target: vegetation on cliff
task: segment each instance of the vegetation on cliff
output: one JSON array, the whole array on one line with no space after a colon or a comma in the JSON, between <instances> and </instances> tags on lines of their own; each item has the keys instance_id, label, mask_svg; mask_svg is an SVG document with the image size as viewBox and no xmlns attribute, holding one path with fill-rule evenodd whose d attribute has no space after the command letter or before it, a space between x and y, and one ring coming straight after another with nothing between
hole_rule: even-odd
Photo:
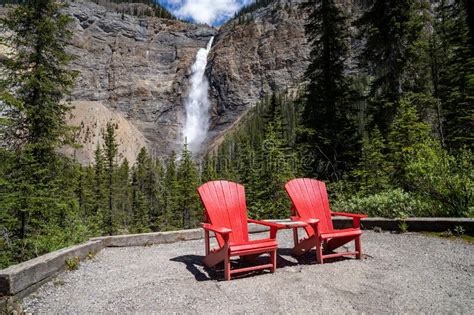
<instances>
[{"instance_id":1,"label":"vegetation on cliff","mask_svg":"<svg viewBox=\"0 0 474 315\"><path fill-rule=\"evenodd\" d=\"M154 16L156 17L175 20L176 18L174 15L156 1L152 0L90 0L90 1L102 6L109 7L112 5L119 5L114 8L120 13L132 15L137 16ZM24 4L30 2L35 2L28 0L2 0L2 6L9 5ZM146 6L141 7L137 6L137 4L142 4ZM70 0L73 2L75 0Z\"/></svg>"}]
</instances>

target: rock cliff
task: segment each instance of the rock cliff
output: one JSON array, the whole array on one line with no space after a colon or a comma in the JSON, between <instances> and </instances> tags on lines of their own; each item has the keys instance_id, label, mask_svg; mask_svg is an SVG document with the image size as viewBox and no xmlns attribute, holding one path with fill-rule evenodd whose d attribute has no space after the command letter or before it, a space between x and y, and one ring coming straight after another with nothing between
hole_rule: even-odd
<instances>
[{"instance_id":1,"label":"rock cliff","mask_svg":"<svg viewBox=\"0 0 474 315\"><path fill-rule=\"evenodd\" d=\"M215 44L211 52L207 72L210 83L210 97L213 105L212 124L209 134L209 145L236 122L244 113L267 94L273 91L281 91L292 87L301 82L305 70L309 61L309 47L304 34L305 14L299 5L303 0L279 0L244 16L242 18L230 21L221 28L215 40Z\"/></svg>"},{"instance_id":2,"label":"rock cliff","mask_svg":"<svg viewBox=\"0 0 474 315\"><path fill-rule=\"evenodd\" d=\"M300 82L308 62L309 50L304 33L304 13L299 5L303 0L277 0L268 6L248 14L240 20L230 21L217 30L211 27L155 18L138 18L119 14L90 2L85 0L71 3L68 11L74 18L74 36L70 51L76 58L72 66L81 73L72 97L75 108L73 122L82 126L78 139L85 146L76 152L76 157L83 163L90 162L93 150L101 139L102 126L109 118L118 121L120 142L132 144L123 146L121 155L133 162L137 147L144 145L155 155L167 154L172 150L179 150L181 143L180 133L184 115L183 101L187 94L187 82L197 50L205 46L210 37L215 35L214 45L210 54L206 73L210 84L209 96L212 104L212 118L207 145L210 145L224 133L267 93L292 87Z\"/></svg>"},{"instance_id":3,"label":"rock cliff","mask_svg":"<svg viewBox=\"0 0 474 315\"><path fill-rule=\"evenodd\" d=\"M66 10L73 18L73 38L68 50L74 57L71 67L80 73L70 100L75 107L70 118L70 123L81 127L76 139L82 144L82 148L65 150L84 164L91 163L96 146L102 142L102 133L108 120L113 120L117 125L118 141L121 145L119 155L133 163L138 149L145 145L155 157L167 154L173 150L179 150L182 144L181 130L185 116L183 103L186 98L191 67L199 48L205 47L211 36L216 36L209 56L206 72L210 84L209 95L212 107L211 127L206 145L211 146L267 93L293 87L300 83L309 60L309 48L304 34L305 13L299 4L304 0L276 0L266 7L261 8L238 19L231 20L218 29L211 27L152 17L141 18L119 13L112 7L104 7L87 0L75 0ZM347 8L366 0L341 0Z\"/></svg>"},{"instance_id":4,"label":"rock cliff","mask_svg":"<svg viewBox=\"0 0 474 315\"><path fill-rule=\"evenodd\" d=\"M138 149L142 146L147 146L152 153L159 156L179 147L181 141L179 136L183 113L183 99L186 95L187 81L194 58L198 49L205 46L211 36L216 35L216 29L207 26L190 24L178 21L155 18L139 18L118 13L89 1L82 0L71 2L67 11L74 19L73 30L74 34L68 50L74 57L72 68L80 73L71 100L75 108L72 114L71 123L82 126L77 138L84 148L76 150L76 158L83 163L90 162L97 144L101 142L102 132L108 119L118 123L118 142L122 143L120 155L133 163Z\"/></svg>"}]
</instances>

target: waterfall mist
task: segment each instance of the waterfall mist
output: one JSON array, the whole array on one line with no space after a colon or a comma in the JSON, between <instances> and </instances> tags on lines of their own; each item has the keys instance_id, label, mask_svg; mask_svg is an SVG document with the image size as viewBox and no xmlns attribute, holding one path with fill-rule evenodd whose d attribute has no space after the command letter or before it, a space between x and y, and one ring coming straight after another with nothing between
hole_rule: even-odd
<instances>
[{"instance_id":1,"label":"waterfall mist","mask_svg":"<svg viewBox=\"0 0 474 315\"><path fill-rule=\"evenodd\" d=\"M201 48L196 55L196 59L192 67L192 73L190 81L191 85L188 96L185 102L186 119L183 131L183 141L187 141L190 150L194 153L199 153L201 144L205 140L209 126L210 117L209 112L208 86L209 87L208 81L205 75L205 71L207 63L207 58L213 42L214 37L211 37L206 48Z\"/></svg>"}]
</instances>

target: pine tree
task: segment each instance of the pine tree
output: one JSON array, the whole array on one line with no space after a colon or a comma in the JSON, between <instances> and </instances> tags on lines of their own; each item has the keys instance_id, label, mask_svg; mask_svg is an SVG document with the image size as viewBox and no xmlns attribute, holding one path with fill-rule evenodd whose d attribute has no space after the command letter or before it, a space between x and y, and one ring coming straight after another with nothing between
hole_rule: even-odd
<instances>
[{"instance_id":1,"label":"pine tree","mask_svg":"<svg viewBox=\"0 0 474 315\"><path fill-rule=\"evenodd\" d=\"M474 136L474 128L472 122L474 118L474 47L470 35L470 29L467 24L468 16L464 2L460 1L449 2L443 0L437 10L439 18L435 26L435 32L432 43L433 49L432 57L436 66L434 75L435 97L439 98L441 105L443 120L442 128L448 148L456 150L466 146L473 150Z\"/></svg>"},{"instance_id":2,"label":"pine tree","mask_svg":"<svg viewBox=\"0 0 474 315\"><path fill-rule=\"evenodd\" d=\"M352 117L353 109L351 105L348 80L344 72L344 64L348 54L348 38L346 17L333 0L324 0L320 1L312 0L306 4L311 10L306 28L306 32L311 45L310 62L305 75L309 82L307 89L303 119L306 126L314 130L314 137L304 140L313 143L313 154L318 157L317 161L325 161L326 167L318 172L320 177L338 179L343 170L348 168L358 149L357 130Z\"/></svg>"},{"instance_id":3,"label":"pine tree","mask_svg":"<svg viewBox=\"0 0 474 315\"><path fill-rule=\"evenodd\" d=\"M144 208L144 209L134 207L134 216L136 219L136 227L139 223L141 230L145 229L156 228L157 220L159 216L160 206L157 195L160 188L160 184L159 179L161 175L161 166L158 162L158 169L153 160L144 147L139 152L133 174L133 187L134 199L137 205Z\"/></svg>"},{"instance_id":4,"label":"pine tree","mask_svg":"<svg viewBox=\"0 0 474 315\"><path fill-rule=\"evenodd\" d=\"M122 227L128 227L130 224L130 216L131 218L130 210L131 206L130 197L130 169L128 160L124 159L121 165L116 170L115 178L114 201L114 206L116 210L117 222Z\"/></svg>"},{"instance_id":5,"label":"pine tree","mask_svg":"<svg viewBox=\"0 0 474 315\"><path fill-rule=\"evenodd\" d=\"M166 163L166 170L164 178L163 197L164 201L163 226L162 228L166 230L172 229L176 229L181 223L181 219L178 215L177 210L179 206L178 203L179 202L178 189L177 170L176 163L177 157L175 152L173 150L167 158Z\"/></svg>"},{"instance_id":6,"label":"pine tree","mask_svg":"<svg viewBox=\"0 0 474 315\"><path fill-rule=\"evenodd\" d=\"M15 50L14 57L0 61L4 70L4 78L1 85L3 89L0 94L0 100L7 106L6 115L8 119L8 129L5 142L17 148L27 145L31 147L32 153L39 162L45 162L49 160L58 144L65 140L66 130L65 117L71 108L62 100L70 93L74 80L74 73L66 68L71 58L65 51L66 44L71 36L68 26L71 22L71 18L60 12L64 5L59 2L51 0L27 1L8 13L6 18L1 18L0 23L8 31L3 39L4 43Z\"/></svg>"},{"instance_id":7,"label":"pine tree","mask_svg":"<svg viewBox=\"0 0 474 315\"><path fill-rule=\"evenodd\" d=\"M186 229L196 226L201 219L198 215L198 209L202 209L199 203L199 198L196 190L198 186L198 174L197 169L192 159L192 154L189 150L187 145L185 142L177 172L177 173L179 202L178 209L179 212L182 216L182 227Z\"/></svg>"},{"instance_id":8,"label":"pine tree","mask_svg":"<svg viewBox=\"0 0 474 315\"><path fill-rule=\"evenodd\" d=\"M390 187L391 164L388 162L386 154L386 147L381 133L376 127L369 137L364 137L362 148L362 156L357 169L352 172L358 181L361 193L366 195L379 193Z\"/></svg>"},{"instance_id":9,"label":"pine tree","mask_svg":"<svg viewBox=\"0 0 474 315\"><path fill-rule=\"evenodd\" d=\"M249 209L252 216L258 218L278 218L287 217L289 213L289 201L283 189L282 188L287 181L294 177L294 169L291 163L291 157L285 152L284 145L281 134L277 132L281 127L279 122L272 122L266 127L265 140L260 149L256 152L257 158L256 171L250 180L247 186L247 190L250 194L248 200Z\"/></svg>"},{"instance_id":10,"label":"pine tree","mask_svg":"<svg viewBox=\"0 0 474 315\"><path fill-rule=\"evenodd\" d=\"M390 128L388 139L389 158L393 165L393 175L392 175L394 182L402 186L405 185L405 179L406 166L408 162L416 152L419 145L425 143L429 140L430 128L425 122L421 121L417 112L410 99L408 98L403 98L400 103L400 107L393 123Z\"/></svg>"},{"instance_id":11,"label":"pine tree","mask_svg":"<svg viewBox=\"0 0 474 315\"><path fill-rule=\"evenodd\" d=\"M0 101L3 113L0 121L1 137L0 141L8 149L13 149L5 160L0 163L4 169L0 183L0 197L1 218L7 218L8 222L6 234L8 238L9 262L19 262L67 245L82 239L81 229L83 221L79 214L79 204L76 194L78 190L78 166L55 151L59 145L65 142L68 129L65 122L65 117L69 110L68 104L63 101L73 87L74 73L67 69L71 57L64 51L71 34L69 30L70 17L61 13L64 4L51 0L25 1L21 6L12 7L5 17L0 18L0 23L3 30L1 41L15 52L9 58L1 60L2 76L0 80Z\"/></svg>"},{"instance_id":12,"label":"pine tree","mask_svg":"<svg viewBox=\"0 0 474 315\"><path fill-rule=\"evenodd\" d=\"M218 179L218 175L216 169L216 159L215 157L208 154L206 154L203 159L202 161L201 168L202 168L201 173L201 183L205 183L209 181L216 180Z\"/></svg>"},{"instance_id":13,"label":"pine tree","mask_svg":"<svg viewBox=\"0 0 474 315\"><path fill-rule=\"evenodd\" d=\"M78 176L78 186L76 192L82 216L86 218L93 217L97 212L94 207L95 207L95 195L94 168L89 166L87 167L82 167L79 165L77 170Z\"/></svg>"},{"instance_id":14,"label":"pine tree","mask_svg":"<svg viewBox=\"0 0 474 315\"><path fill-rule=\"evenodd\" d=\"M143 192L143 181L144 172L143 165L137 164L132 175L132 215L133 213L132 221L133 231L138 233L147 232L150 230L149 227L148 205L145 194Z\"/></svg>"},{"instance_id":15,"label":"pine tree","mask_svg":"<svg viewBox=\"0 0 474 315\"><path fill-rule=\"evenodd\" d=\"M105 164L103 152L99 144L95 151L94 177L95 186L94 193L94 214L101 222L104 215L106 207L105 203L106 199L105 186Z\"/></svg>"},{"instance_id":16,"label":"pine tree","mask_svg":"<svg viewBox=\"0 0 474 315\"><path fill-rule=\"evenodd\" d=\"M164 218L165 210L164 212L165 204L164 189L165 173L165 169L161 160L159 159L155 159L153 164L154 176L155 180L153 190L154 188L154 192L156 199L156 205L152 207L152 211L150 214L151 228L155 231L159 231Z\"/></svg>"},{"instance_id":17,"label":"pine tree","mask_svg":"<svg viewBox=\"0 0 474 315\"><path fill-rule=\"evenodd\" d=\"M389 127L397 111L399 101L404 92L404 78L408 65L414 57L413 45L419 40L425 25L423 12L426 8L426 1L408 0L404 1L392 0L376 0L372 6L355 24L360 27L362 37L366 38L366 45L359 59L361 63L375 79L372 84L371 91L370 111L372 115L373 124L377 125L381 132L386 135Z\"/></svg>"},{"instance_id":18,"label":"pine tree","mask_svg":"<svg viewBox=\"0 0 474 315\"><path fill-rule=\"evenodd\" d=\"M106 130L103 136L104 144L105 170L107 182L106 181L107 203L107 208L104 216L103 217L104 230L105 230L107 234L111 235L115 232L114 219L114 185L114 175L116 167L116 161L118 149L115 137L115 133L116 125L111 122L107 122Z\"/></svg>"},{"instance_id":19,"label":"pine tree","mask_svg":"<svg viewBox=\"0 0 474 315\"><path fill-rule=\"evenodd\" d=\"M146 197L149 209L149 216L150 218L149 227L154 230L158 228L157 221L161 215L162 209L162 201L159 195L162 177L163 177L163 169L161 163L158 161L154 161L149 154L147 159L145 159L145 163L146 175L144 183L144 193Z\"/></svg>"}]
</instances>

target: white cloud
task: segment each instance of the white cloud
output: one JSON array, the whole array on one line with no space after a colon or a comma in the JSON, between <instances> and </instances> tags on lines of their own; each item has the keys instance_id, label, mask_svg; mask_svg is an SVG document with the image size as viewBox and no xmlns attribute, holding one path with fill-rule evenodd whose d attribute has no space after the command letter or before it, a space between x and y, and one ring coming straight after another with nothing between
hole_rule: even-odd
<instances>
[{"instance_id":1,"label":"white cloud","mask_svg":"<svg viewBox=\"0 0 474 315\"><path fill-rule=\"evenodd\" d=\"M199 23L213 24L217 21L223 20L232 16L242 5L238 0L168 0L168 2L176 6L176 9L172 11L175 15L181 18L190 18ZM245 0L244 2L249 2L249 0Z\"/></svg>"}]
</instances>

